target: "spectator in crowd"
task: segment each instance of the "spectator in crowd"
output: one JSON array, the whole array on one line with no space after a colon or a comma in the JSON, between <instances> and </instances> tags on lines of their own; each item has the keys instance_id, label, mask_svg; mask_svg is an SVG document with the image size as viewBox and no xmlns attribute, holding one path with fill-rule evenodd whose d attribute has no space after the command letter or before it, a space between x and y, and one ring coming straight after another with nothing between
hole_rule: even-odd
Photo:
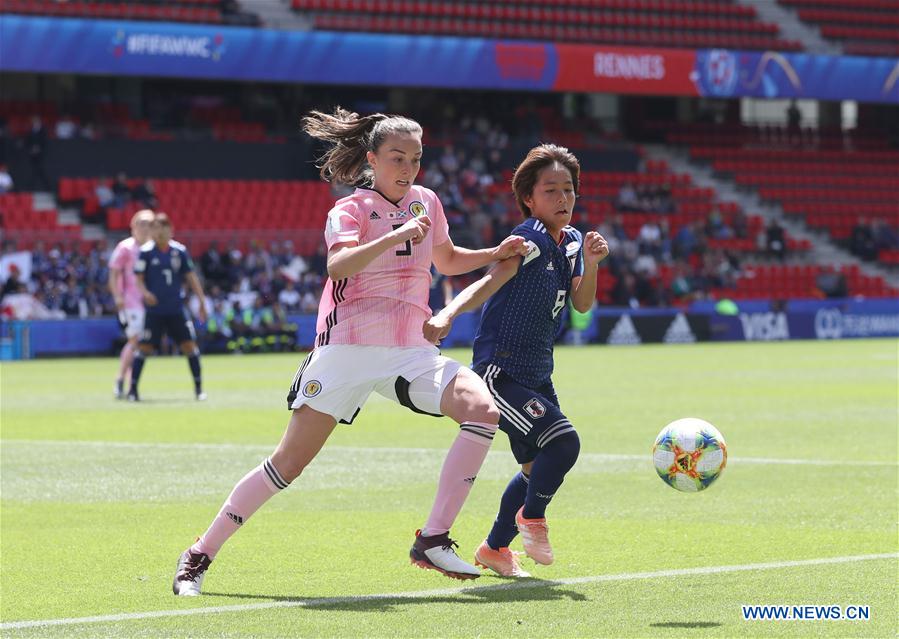
<instances>
[{"instance_id":1,"label":"spectator in crowd","mask_svg":"<svg viewBox=\"0 0 899 639\"><path fill-rule=\"evenodd\" d=\"M835 271L831 266L818 273L816 277L816 286L821 295L827 298L843 298L848 296L848 287L845 276L841 272Z\"/></svg>"},{"instance_id":2,"label":"spectator in crowd","mask_svg":"<svg viewBox=\"0 0 899 639\"><path fill-rule=\"evenodd\" d=\"M765 230L765 246L769 255L776 258L781 261L785 260L786 252L786 245L785 232L783 228L776 219L771 219Z\"/></svg>"},{"instance_id":3,"label":"spectator in crowd","mask_svg":"<svg viewBox=\"0 0 899 639\"><path fill-rule=\"evenodd\" d=\"M872 227L867 218L861 217L852 229L850 234L849 245L850 251L862 259L870 261L876 259L877 253L877 248Z\"/></svg>"},{"instance_id":4,"label":"spectator in crowd","mask_svg":"<svg viewBox=\"0 0 899 639\"><path fill-rule=\"evenodd\" d=\"M131 199L145 208L154 209L158 208L158 200L155 193L155 186L152 180L141 180L131 191Z\"/></svg>"},{"instance_id":5,"label":"spectator in crowd","mask_svg":"<svg viewBox=\"0 0 899 639\"><path fill-rule=\"evenodd\" d=\"M682 261L678 261L675 266L674 275L671 280L670 289L671 295L676 302L688 301L692 298L693 290L691 279L689 276L689 266Z\"/></svg>"},{"instance_id":6,"label":"spectator in crowd","mask_svg":"<svg viewBox=\"0 0 899 639\"><path fill-rule=\"evenodd\" d=\"M662 236L661 229L658 223L653 220L650 220L643 224L639 232L638 239L638 245L641 253L647 254L657 258L661 257L662 253Z\"/></svg>"},{"instance_id":7,"label":"spectator in crowd","mask_svg":"<svg viewBox=\"0 0 899 639\"><path fill-rule=\"evenodd\" d=\"M31 186L34 191L47 191L52 190L51 181L48 176L45 166L47 141L47 133L40 116L33 116L30 129L25 139L25 145L31 168L32 178Z\"/></svg>"},{"instance_id":8,"label":"spectator in crowd","mask_svg":"<svg viewBox=\"0 0 899 639\"><path fill-rule=\"evenodd\" d=\"M114 206L116 199L109 182L108 178L102 177L98 181L94 191L99 206L104 209Z\"/></svg>"},{"instance_id":9,"label":"spectator in crowd","mask_svg":"<svg viewBox=\"0 0 899 639\"><path fill-rule=\"evenodd\" d=\"M310 258L308 266L308 271L322 277L326 276L327 270L327 253L325 245L322 243L318 243L315 254Z\"/></svg>"},{"instance_id":10,"label":"spectator in crowd","mask_svg":"<svg viewBox=\"0 0 899 639\"><path fill-rule=\"evenodd\" d=\"M278 296L278 300L281 306L288 311L294 312L299 310L302 298L302 294L296 288L294 281L288 279L285 286L280 292Z\"/></svg>"},{"instance_id":11,"label":"spectator in crowd","mask_svg":"<svg viewBox=\"0 0 899 639\"><path fill-rule=\"evenodd\" d=\"M676 258L687 258L695 251L699 241L698 235L699 235L700 224L697 222L693 224L683 224L676 234L673 244L673 256Z\"/></svg>"},{"instance_id":12,"label":"spectator in crowd","mask_svg":"<svg viewBox=\"0 0 899 639\"><path fill-rule=\"evenodd\" d=\"M78 128L77 124L71 116L67 114L63 114L57 121L55 128L55 138L63 140L73 139L78 134Z\"/></svg>"},{"instance_id":13,"label":"spectator in crowd","mask_svg":"<svg viewBox=\"0 0 899 639\"><path fill-rule=\"evenodd\" d=\"M732 229L726 224L720 211L717 207L713 207L707 218L705 229L705 233L708 238L715 239L729 239L735 236Z\"/></svg>"},{"instance_id":14,"label":"spectator in crowd","mask_svg":"<svg viewBox=\"0 0 899 639\"><path fill-rule=\"evenodd\" d=\"M874 243L877 251L899 249L899 234L896 227L892 227L882 218L878 218L873 221L871 226ZM895 222L899 225L899 221Z\"/></svg>"},{"instance_id":15,"label":"spectator in crowd","mask_svg":"<svg viewBox=\"0 0 899 639\"><path fill-rule=\"evenodd\" d=\"M9 267L9 275L7 279L4 283L0 292L0 302L7 294L16 293L24 285L20 280L20 268L13 262Z\"/></svg>"},{"instance_id":16,"label":"spectator in crowd","mask_svg":"<svg viewBox=\"0 0 899 639\"><path fill-rule=\"evenodd\" d=\"M216 299L213 304L213 310L208 316L205 328L206 337L204 351L211 353L223 353L229 350L228 345L234 335L231 329L229 313L225 310L225 304L223 299Z\"/></svg>"},{"instance_id":17,"label":"spectator in crowd","mask_svg":"<svg viewBox=\"0 0 899 639\"><path fill-rule=\"evenodd\" d=\"M200 269L206 281L211 285L217 285L223 288L230 288L230 279L229 275L230 269L230 255L220 253L217 241L212 241L207 250L200 256Z\"/></svg>"},{"instance_id":18,"label":"spectator in crowd","mask_svg":"<svg viewBox=\"0 0 899 639\"><path fill-rule=\"evenodd\" d=\"M790 144L797 145L801 144L802 133L801 128L801 113L795 99L791 100L786 112L787 128L787 133Z\"/></svg>"},{"instance_id":19,"label":"spectator in crowd","mask_svg":"<svg viewBox=\"0 0 899 639\"><path fill-rule=\"evenodd\" d=\"M633 185L629 182L624 182L620 189L615 203L618 210L628 212L640 210L637 193Z\"/></svg>"},{"instance_id":20,"label":"spectator in crowd","mask_svg":"<svg viewBox=\"0 0 899 639\"><path fill-rule=\"evenodd\" d=\"M1 163L0 164L0 194L11 192L14 187L14 183L6 165ZM1 139L0 143L2 143Z\"/></svg>"},{"instance_id":21,"label":"spectator in crowd","mask_svg":"<svg viewBox=\"0 0 899 639\"><path fill-rule=\"evenodd\" d=\"M131 190L128 183L127 175L123 172L119 172L116 176L111 188L114 195L114 208L121 208L131 200Z\"/></svg>"},{"instance_id":22,"label":"spectator in crowd","mask_svg":"<svg viewBox=\"0 0 899 639\"><path fill-rule=\"evenodd\" d=\"M744 239L748 237L749 233L748 225L749 225L748 219L741 207L733 215L731 218L731 227L733 232L733 236L740 239Z\"/></svg>"}]
</instances>

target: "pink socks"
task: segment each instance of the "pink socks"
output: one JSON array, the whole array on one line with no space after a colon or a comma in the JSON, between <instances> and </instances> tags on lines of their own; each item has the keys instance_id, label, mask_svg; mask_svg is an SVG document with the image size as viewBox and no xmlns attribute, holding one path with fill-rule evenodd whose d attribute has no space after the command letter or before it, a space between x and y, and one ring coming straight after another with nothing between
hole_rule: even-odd
<instances>
[{"instance_id":1,"label":"pink socks","mask_svg":"<svg viewBox=\"0 0 899 639\"><path fill-rule=\"evenodd\" d=\"M192 552L204 553L213 559L224 543L237 531L240 526L270 498L288 485L277 471L268 457L262 464L251 471L238 482L204 535L190 548Z\"/></svg>"},{"instance_id":2,"label":"pink socks","mask_svg":"<svg viewBox=\"0 0 899 639\"><path fill-rule=\"evenodd\" d=\"M448 531L459 513L468 495L486 456L497 428L496 424L469 422L460 425L460 432L447 454L441 472L438 490L432 510L422 531L422 535L429 536L441 534Z\"/></svg>"}]
</instances>

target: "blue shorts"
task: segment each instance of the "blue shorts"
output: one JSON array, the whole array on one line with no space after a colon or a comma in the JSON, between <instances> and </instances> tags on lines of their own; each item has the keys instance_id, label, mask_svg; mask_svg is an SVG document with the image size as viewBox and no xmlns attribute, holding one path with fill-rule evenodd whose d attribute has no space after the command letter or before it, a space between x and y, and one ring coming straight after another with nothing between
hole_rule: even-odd
<instances>
[{"instance_id":1,"label":"blue shorts","mask_svg":"<svg viewBox=\"0 0 899 639\"><path fill-rule=\"evenodd\" d=\"M520 384L495 365L491 364L475 371L484 379L500 412L499 428L508 435L513 456L519 464L529 463L535 459L540 449L557 437L575 430L571 423L562 412L553 386L551 382L536 388L530 388Z\"/></svg>"},{"instance_id":2,"label":"blue shorts","mask_svg":"<svg viewBox=\"0 0 899 639\"><path fill-rule=\"evenodd\" d=\"M193 322L186 310L182 309L180 313L172 314L160 314L146 313L145 326L141 342L147 344L151 344L156 350L160 348L163 334L167 334L177 345L187 341L196 341L196 334Z\"/></svg>"}]
</instances>

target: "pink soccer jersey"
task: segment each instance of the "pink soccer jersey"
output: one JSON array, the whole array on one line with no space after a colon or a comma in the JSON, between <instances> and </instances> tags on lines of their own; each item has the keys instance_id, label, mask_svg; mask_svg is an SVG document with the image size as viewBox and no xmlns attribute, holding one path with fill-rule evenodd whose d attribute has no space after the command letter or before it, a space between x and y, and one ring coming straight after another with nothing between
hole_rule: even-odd
<instances>
[{"instance_id":1,"label":"pink soccer jersey","mask_svg":"<svg viewBox=\"0 0 899 639\"><path fill-rule=\"evenodd\" d=\"M431 344L423 337L423 323L432 315L428 302L431 278L432 248L449 240L448 226L442 206L435 192L420 186L414 186L398 204L393 204L375 190L359 188L351 195L338 201L328 215L325 238L328 247L345 242L370 243L397 228L414 216L427 215L432 223L430 231L421 244L401 243L387 250L356 275L337 281L328 280L323 291L318 313L316 346L331 344L347 344L393 346L418 346Z\"/></svg>"},{"instance_id":2,"label":"pink soccer jersey","mask_svg":"<svg viewBox=\"0 0 899 639\"><path fill-rule=\"evenodd\" d=\"M109 267L121 269L123 273L122 291L125 310L136 310L143 309L143 302L134 271L134 264L140 252L140 246L133 237L128 237L117 244L110 258Z\"/></svg>"}]
</instances>

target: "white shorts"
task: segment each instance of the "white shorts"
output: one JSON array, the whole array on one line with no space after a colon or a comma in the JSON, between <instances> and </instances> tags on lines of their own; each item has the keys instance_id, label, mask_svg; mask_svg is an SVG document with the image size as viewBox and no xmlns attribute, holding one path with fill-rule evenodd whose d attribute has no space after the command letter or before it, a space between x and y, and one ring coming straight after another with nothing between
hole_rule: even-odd
<instances>
[{"instance_id":1,"label":"white shorts","mask_svg":"<svg viewBox=\"0 0 899 639\"><path fill-rule=\"evenodd\" d=\"M351 345L334 344L318 347L312 351L297 371L287 399L289 409L297 409L304 405L334 417L338 422L350 424L373 391L419 413L441 417L440 403L445 388L455 377L462 365L455 361L440 355L436 346L399 347Z\"/></svg>"},{"instance_id":2,"label":"white shorts","mask_svg":"<svg viewBox=\"0 0 899 639\"><path fill-rule=\"evenodd\" d=\"M141 309L126 309L119 311L118 316L119 321L122 326L127 338L130 339L141 336L143 332L145 324L145 311L142 307Z\"/></svg>"}]
</instances>

